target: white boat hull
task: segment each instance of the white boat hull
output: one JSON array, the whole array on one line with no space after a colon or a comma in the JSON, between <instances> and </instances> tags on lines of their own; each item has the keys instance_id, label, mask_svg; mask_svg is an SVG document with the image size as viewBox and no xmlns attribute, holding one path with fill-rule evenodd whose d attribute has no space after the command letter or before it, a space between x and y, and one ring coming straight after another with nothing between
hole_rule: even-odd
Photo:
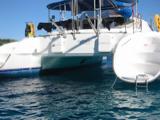
<instances>
[{"instance_id":1,"label":"white boat hull","mask_svg":"<svg viewBox=\"0 0 160 120\"><path fill-rule=\"evenodd\" d=\"M0 47L0 72L3 73L6 71L9 73L8 71L9 71L32 70L37 69L35 70L59 69L68 68L87 65L100 63L102 61L102 57L108 55L106 54L111 53L116 50L115 49L120 40L134 32L139 32L140 30L141 29L136 29L135 28L133 32L133 23L128 23L126 26L124 25L113 28L109 30L106 28L102 29L101 28L99 32L100 32L99 36L96 35L93 29L80 30L73 35L73 31L64 31L64 35L60 34L60 33L55 31L45 36L33 37L25 38L22 40L18 42L12 43L7 44ZM148 31L150 30L147 23L145 21L141 21L143 22L143 26L148 29L144 29L142 30Z\"/></svg>"},{"instance_id":2,"label":"white boat hull","mask_svg":"<svg viewBox=\"0 0 160 120\"><path fill-rule=\"evenodd\" d=\"M88 65L101 63L102 59L102 57L107 55L107 53L111 52L113 49L115 45L113 42L115 43L119 40L117 39L113 40L113 39L108 40L105 43L106 37L110 38L113 36L103 33L101 34L99 41L97 38L93 30L86 31L82 31L82 33L80 34L76 34L76 39L74 39L72 34L68 33L66 38L64 38L56 34L57 33L47 36L38 37L32 38L26 38L21 41L13 43L10 43L0 47L0 73L4 74L5 72L9 73L10 72L19 71L34 70L34 69L38 70L59 69L76 67ZM119 37L123 36L122 32L119 36Z\"/></svg>"}]
</instances>

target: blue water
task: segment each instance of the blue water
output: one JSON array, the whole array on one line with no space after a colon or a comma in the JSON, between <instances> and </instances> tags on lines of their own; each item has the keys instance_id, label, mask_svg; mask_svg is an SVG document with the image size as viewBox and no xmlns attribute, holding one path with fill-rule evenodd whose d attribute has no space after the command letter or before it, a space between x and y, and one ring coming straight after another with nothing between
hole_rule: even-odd
<instances>
[{"instance_id":1,"label":"blue water","mask_svg":"<svg viewBox=\"0 0 160 120\"><path fill-rule=\"evenodd\" d=\"M135 89L135 85L132 85L119 81L118 80L113 90L111 86L115 78L115 76L111 70L106 70L107 66L104 65L99 67L97 66L62 71L61 73L54 73L54 74L38 76L22 78L14 78L0 79L0 119L3 120L61 120L90 120L127 119L148 119L148 120L152 119L156 120L160 119L160 81L157 81L149 85L149 92L146 92L145 89L138 89L138 92L136 96Z\"/></svg>"}]
</instances>

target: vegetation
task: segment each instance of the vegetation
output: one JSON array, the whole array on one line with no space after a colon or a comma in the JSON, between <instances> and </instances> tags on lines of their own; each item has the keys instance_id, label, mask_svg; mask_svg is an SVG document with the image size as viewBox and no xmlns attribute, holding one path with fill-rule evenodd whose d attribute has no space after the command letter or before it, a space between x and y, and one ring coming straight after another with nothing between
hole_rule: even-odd
<instances>
[{"instance_id":1,"label":"vegetation","mask_svg":"<svg viewBox=\"0 0 160 120\"><path fill-rule=\"evenodd\" d=\"M1 39L0 37L0 46L7 43L14 42L17 40L11 39Z\"/></svg>"}]
</instances>

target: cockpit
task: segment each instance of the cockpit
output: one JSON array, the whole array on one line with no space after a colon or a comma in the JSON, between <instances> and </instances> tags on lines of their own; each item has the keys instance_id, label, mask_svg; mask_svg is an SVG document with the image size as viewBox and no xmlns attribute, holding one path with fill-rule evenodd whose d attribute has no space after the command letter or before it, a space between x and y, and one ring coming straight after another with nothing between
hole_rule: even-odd
<instances>
[{"instance_id":1,"label":"cockpit","mask_svg":"<svg viewBox=\"0 0 160 120\"><path fill-rule=\"evenodd\" d=\"M132 7L135 3L135 0L63 0L63 1L51 3L52 4L47 5L48 11L48 22L44 23L44 22L38 24L38 30L44 29L44 30L48 32L52 32L52 30L61 29L72 30L89 29L93 29L93 26L96 30L98 27L103 28L107 28L109 31L114 23L115 26L123 24L131 17L132 13ZM54 10L55 12L55 10L60 12L60 16L59 20L53 15L50 12ZM71 16L68 18L69 14L68 16L66 13L70 13ZM66 18L65 18L66 16L68 17Z\"/></svg>"}]
</instances>

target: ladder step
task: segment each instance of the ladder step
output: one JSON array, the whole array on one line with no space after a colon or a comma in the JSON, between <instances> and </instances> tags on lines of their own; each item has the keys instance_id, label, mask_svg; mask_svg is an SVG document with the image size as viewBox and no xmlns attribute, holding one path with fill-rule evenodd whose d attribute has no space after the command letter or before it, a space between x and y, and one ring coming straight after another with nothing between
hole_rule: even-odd
<instances>
[{"instance_id":1,"label":"ladder step","mask_svg":"<svg viewBox=\"0 0 160 120\"><path fill-rule=\"evenodd\" d=\"M137 85L137 87L141 88L139 87L144 88L147 86L141 85L143 86L140 85Z\"/></svg>"},{"instance_id":2,"label":"ladder step","mask_svg":"<svg viewBox=\"0 0 160 120\"><path fill-rule=\"evenodd\" d=\"M136 95L137 93L138 88L145 88L147 93L148 89L148 82L149 76L146 74L140 74L136 76L136 82L135 80L136 87L135 85L136 89L135 87L136 91ZM142 82L145 84L140 83Z\"/></svg>"},{"instance_id":3,"label":"ladder step","mask_svg":"<svg viewBox=\"0 0 160 120\"><path fill-rule=\"evenodd\" d=\"M140 74L136 76L136 81L146 81L146 83L149 78L147 74Z\"/></svg>"}]
</instances>

